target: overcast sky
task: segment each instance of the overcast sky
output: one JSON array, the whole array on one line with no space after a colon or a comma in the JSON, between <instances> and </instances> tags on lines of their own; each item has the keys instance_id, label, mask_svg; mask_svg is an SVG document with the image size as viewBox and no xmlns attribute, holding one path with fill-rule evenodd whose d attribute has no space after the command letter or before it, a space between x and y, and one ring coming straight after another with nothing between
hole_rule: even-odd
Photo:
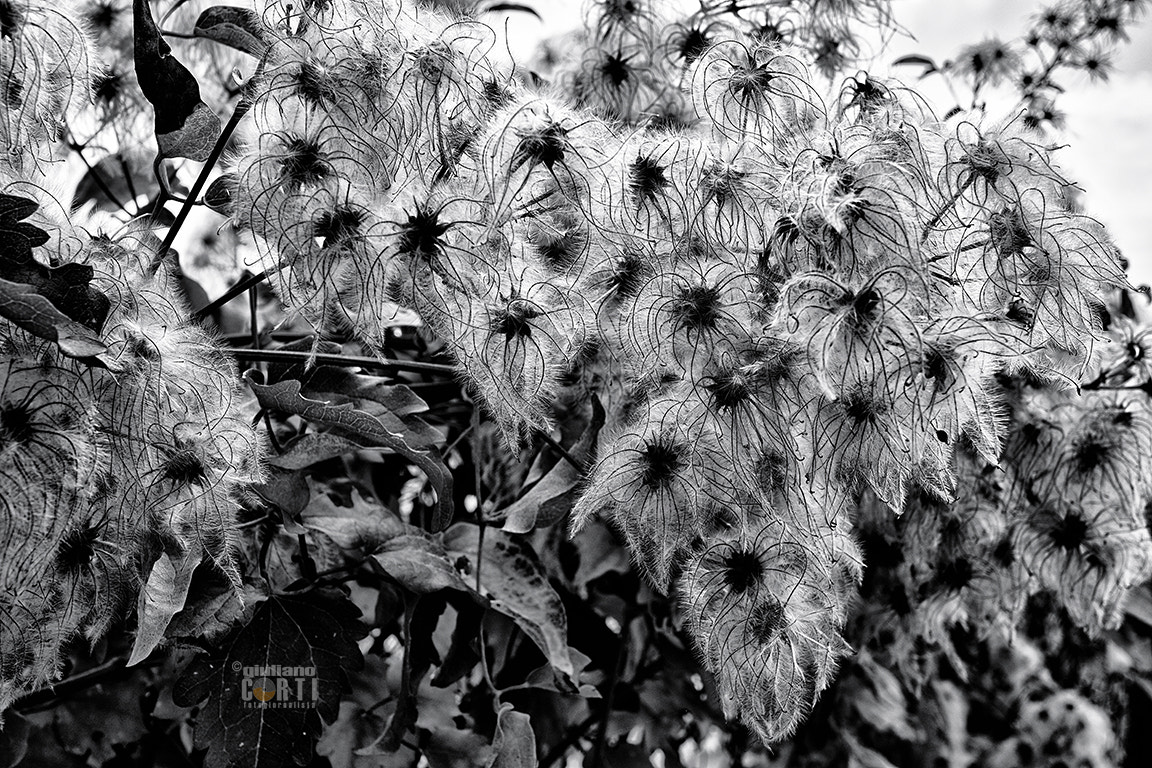
<instances>
[{"instance_id":1,"label":"overcast sky","mask_svg":"<svg viewBox=\"0 0 1152 768\"><path fill-rule=\"evenodd\" d=\"M1065 76L1061 81L1068 91L1058 98L1057 107L1066 113L1067 123L1059 140L1068 146L1057 153L1057 161L1069 177L1084 187L1086 212L1102 220L1131 263L1130 276L1134 283L1152 283L1152 155L1149 144L1152 139L1152 23L1145 18L1132 31L1131 41L1122 47L1116 59L1116 70L1107 83L1089 83L1085 77ZM1031 0L893 0L895 17L916 39L895 39L873 68L878 74L888 63L904 53L921 52L939 58L949 58L960 46L995 35L1007 40L1019 37L1040 4ZM929 95L937 104L946 92L934 90Z\"/></svg>"},{"instance_id":2,"label":"overcast sky","mask_svg":"<svg viewBox=\"0 0 1152 768\"><path fill-rule=\"evenodd\" d=\"M1067 124L1058 142L1069 145L1057 154L1057 162L1086 192L1084 202L1088 213L1102 220L1131 263L1130 276L1134 283L1152 282L1152 153L1147 146L1152 139L1152 25L1147 18L1134 28L1131 41L1121 49L1111 81L1101 84L1066 75L1061 82L1067 89L1057 103L1067 116ZM866 66L875 75L893 74L922 90L941 114L953 105L938 77L915 84L916 68L889 71L890 62L907 53L922 53L941 61L952 56L963 45L995 35L1007 41L1020 37L1041 4L1035 0L893 0L894 17L912 37L897 37ZM523 13L509 15L509 37L518 56L525 51L521 46L540 39L545 30L551 35L579 25L581 1L529 0L545 19L544 24ZM1001 109L1006 110L1014 103L1009 98Z\"/></svg>"}]
</instances>

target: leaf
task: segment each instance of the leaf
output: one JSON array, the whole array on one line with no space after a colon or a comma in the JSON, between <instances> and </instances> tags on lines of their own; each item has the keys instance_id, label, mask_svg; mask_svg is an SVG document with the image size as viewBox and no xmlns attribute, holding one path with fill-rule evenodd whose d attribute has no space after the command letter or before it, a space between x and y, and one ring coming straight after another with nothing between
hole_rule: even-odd
<instances>
[{"instance_id":1,"label":"leaf","mask_svg":"<svg viewBox=\"0 0 1152 768\"><path fill-rule=\"evenodd\" d=\"M105 156L87 170L77 186L73 198L73 205L78 206L92 200L98 210L119 210L121 205L132 203L142 194L154 192L156 185L152 164L140 157L139 153L128 153L121 151ZM166 168L170 189L178 186L176 171L172 168Z\"/></svg>"},{"instance_id":2,"label":"leaf","mask_svg":"<svg viewBox=\"0 0 1152 768\"><path fill-rule=\"evenodd\" d=\"M405 646L400 689L397 707L385 731L377 743L384 752L395 752L400 746L405 734L415 730L418 718L417 695L422 682L432 665L439 662L432 639L438 620L446 605L443 600L418 598L406 605L404 619L404 630Z\"/></svg>"},{"instance_id":3,"label":"leaf","mask_svg":"<svg viewBox=\"0 0 1152 768\"><path fill-rule=\"evenodd\" d=\"M6 283L30 286L30 292L43 297L61 314L93 332L100 332L111 306L109 299L101 292L89 286L95 272L92 267L84 264L68 263L53 267L46 266L35 259L31 250L48 242L50 238L47 232L32 224L21 221L36 212L38 205L30 199L0 193L0 273Z\"/></svg>"},{"instance_id":4,"label":"leaf","mask_svg":"<svg viewBox=\"0 0 1152 768\"><path fill-rule=\"evenodd\" d=\"M147 658L159 644L173 617L183 609L195 569L203 559L203 549L194 543L188 550L174 558L165 552L153 564L151 572L138 597L138 628L132 651L126 666L133 666Z\"/></svg>"},{"instance_id":5,"label":"leaf","mask_svg":"<svg viewBox=\"0 0 1152 768\"><path fill-rule=\"evenodd\" d=\"M387 717L382 710L386 709L380 702L388 700L393 695L389 685L389 671L396 666L384 657L369 653L365 658L365 666L362 672L351 678L352 693L345 696L341 704L340 715L334 723L325 725L323 734L316 748L317 755L327 758L333 768L356 768L356 766L389 764L397 767L415 765L415 756L408 762L390 762L365 760L355 752L362 747L375 741L387 726Z\"/></svg>"},{"instance_id":6,"label":"leaf","mask_svg":"<svg viewBox=\"0 0 1152 768\"><path fill-rule=\"evenodd\" d=\"M182 157L197 161L207 160L220 133L220 120L201 99L198 83L192 73L171 54L171 49L160 33L153 19L149 0L133 0L134 34L134 58L135 70L142 93L153 106L156 139L161 158Z\"/></svg>"},{"instance_id":7,"label":"leaf","mask_svg":"<svg viewBox=\"0 0 1152 768\"><path fill-rule=\"evenodd\" d=\"M417 728L417 738L421 753L427 760L429 768L483 768L491 763L492 748L487 739L470 730L463 730L450 727L439 727L434 729Z\"/></svg>"},{"instance_id":8,"label":"leaf","mask_svg":"<svg viewBox=\"0 0 1152 768\"><path fill-rule=\"evenodd\" d=\"M432 525L435 530L442 530L450 523L452 515L452 477L437 451L421 450L407 441L405 434L389 430L381 420L366 412L357 409L350 403L334 405L327 402L309 399L301 395L301 383L296 380L286 380L273 385L264 385L256 382L251 371L245 373L245 379L253 390L262 407L297 415L309 420L338 428L371 445L387 447L408 459L424 472L436 492L437 506Z\"/></svg>"},{"instance_id":9,"label":"leaf","mask_svg":"<svg viewBox=\"0 0 1152 768\"><path fill-rule=\"evenodd\" d=\"M578 553L579 559L576 571L571 580L571 588L583 599L587 599L590 584L597 579L610 573L626 574L631 571L631 558L627 551L618 541L607 526L602 521L596 521L583 528L571 541Z\"/></svg>"},{"instance_id":10,"label":"leaf","mask_svg":"<svg viewBox=\"0 0 1152 768\"><path fill-rule=\"evenodd\" d=\"M400 417L423 413L429 410L428 404L406 385L390 383L383 378L358 375L356 379L356 387L351 393L360 398L374 401L385 407L393 414Z\"/></svg>"},{"instance_id":11,"label":"leaf","mask_svg":"<svg viewBox=\"0 0 1152 768\"><path fill-rule=\"evenodd\" d=\"M352 490L352 507L338 506L324 493L313 488L310 500L301 515L302 524L307 528L322 532L342 548L375 551L387 541L406 532L409 527L382 505L364 498L356 489Z\"/></svg>"},{"instance_id":12,"label":"leaf","mask_svg":"<svg viewBox=\"0 0 1152 768\"><path fill-rule=\"evenodd\" d=\"M97 360L109 367L110 361L101 356L108 351L98 335L79 323L70 320L32 286L0 279L0 315L27 331L41 338L56 342L64 355L81 360Z\"/></svg>"},{"instance_id":13,"label":"leaf","mask_svg":"<svg viewBox=\"0 0 1152 768\"><path fill-rule=\"evenodd\" d=\"M451 557L440 543L424 532L410 526L410 532L389 539L371 558L389 575L406 588L417 594L426 594L449 588L467 592L474 592L456 568Z\"/></svg>"},{"instance_id":14,"label":"leaf","mask_svg":"<svg viewBox=\"0 0 1152 768\"><path fill-rule=\"evenodd\" d=\"M316 591L302 594L272 596L258 606L248 623L219 645L213 654L193 660L176 682L172 697L179 706L193 706L203 701L195 732L195 746L207 749L206 768L277 768L308 765L324 722L331 723L337 718L342 693L350 690L346 670L360 669L364 660L355 641L366 633L358 618L360 612L345 595L330 591ZM271 698L261 702L256 690L264 677L278 685ZM285 675L261 668L259 678L244 678L245 667L276 667L293 673ZM287 668L314 668L312 679ZM278 705L306 703L303 707L284 708Z\"/></svg>"},{"instance_id":15,"label":"leaf","mask_svg":"<svg viewBox=\"0 0 1152 768\"><path fill-rule=\"evenodd\" d=\"M911 54L897 58L892 64L893 66L914 65L923 66L925 69L921 76L924 76L940 70L934 60L926 56L915 54Z\"/></svg>"},{"instance_id":16,"label":"leaf","mask_svg":"<svg viewBox=\"0 0 1152 768\"><path fill-rule=\"evenodd\" d=\"M308 433L292 441L283 454L269 457L266 462L275 467L287 470L300 470L320 462L358 450L361 450L364 446L346 438L330 433Z\"/></svg>"},{"instance_id":17,"label":"leaf","mask_svg":"<svg viewBox=\"0 0 1152 768\"><path fill-rule=\"evenodd\" d=\"M535 735L532 729L529 715L515 710L511 704L504 703L499 710L496 729L492 746L495 752L492 761L488 764L489 768L534 768L537 764Z\"/></svg>"},{"instance_id":18,"label":"leaf","mask_svg":"<svg viewBox=\"0 0 1152 768\"><path fill-rule=\"evenodd\" d=\"M225 173L212 181L207 188L202 197L202 201L208 208L221 215L231 217L234 212L234 205L233 192L237 180L236 173Z\"/></svg>"},{"instance_id":19,"label":"leaf","mask_svg":"<svg viewBox=\"0 0 1152 768\"><path fill-rule=\"evenodd\" d=\"M503 530L510 533L527 533L537 526L544 527L554 524L565 517L571 510L579 494L578 486L595 451L598 435L605 421L605 412L598 398L593 395L592 404L592 418L579 439L569 451L570 456L582 465L582 469L574 466L566 457L562 457L553 468L522 497L503 510L496 513L496 520L504 519Z\"/></svg>"},{"instance_id":20,"label":"leaf","mask_svg":"<svg viewBox=\"0 0 1152 768\"><path fill-rule=\"evenodd\" d=\"M540 649L553 667L571 680L576 674L567 641L567 618L561 599L548 581L538 557L529 544L522 538L489 528L485 533L480 567L482 591L490 597L492 609L511 618ZM475 561L480 547L479 529L474 525L458 523L446 532L444 539L449 558L478 567Z\"/></svg>"},{"instance_id":21,"label":"leaf","mask_svg":"<svg viewBox=\"0 0 1152 768\"><path fill-rule=\"evenodd\" d=\"M504 2L496 2L488 5L483 8L483 12L523 12L531 15L542 21L544 20L537 11L529 6L520 3Z\"/></svg>"},{"instance_id":22,"label":"leaf","mask_svg":"<svg viewBox=\"0 0 1152 768\"><path fill-rule=\"evenodd\" d=\"M266 596L253 585L246 585L242 590L238 590L232 580L210 561L205 561L195 570L183 609L174 616L168 626L166 633L169 638L184 637L215 637L227 632L244 613L245 603L256 604Z\"/></svg>"},{"instance_id":23,"label":"leaf","mask_svg":"<svg viewBox=\"0 0 1152 768\"><path fill-rule=\"evenodd\" d=\"M149 689L155 686L155 678L146 670L135 670L132 674L75 692L53 709L50 727L41 732L41 738L53 733L60 746L72 759L67 761L46 762L43 754L31 756L23 765L114 765L117 756L131 751L148 733L147 715L151 713L151 705L147 703Z\"/></svg>"},{"instance_id":24,"label":"leaf","mask_svg":"<svg viewBox=\"0 0 1152 768\"><path fill-rule=\"evenodd\" d=\"M478 650L478 642L484 610L473 602L455 601L449 600L458 613L451 635L449 648L431 681L432 686L443 688L448 687L472 671L481 660Z\"/></svg>"},{"instance_id":25,"label":"leaf","mask_svg":"<svg viewBox=\"0 0 1152 768\"><path fill-rule=\"evenodd\" d=\"M390 431L404 434L406 443L414 448L426 448L444 443L444 435L416 415L428 410L428 405L404 384L393 384L380 377L354 373L343 367L333 366L319 366L291 377L283 376L279 378L298 378L301 383L301 393L305 398L327 401L335 405L353 402L357 408L380 420L384 427Z\"/></svg>"},{"instance_id":26,"label":"leaf","mask_svg":"<svg viewBox=\"0 0 1152 768\"><path fill-rule=\"evenodd\" d=\"M308 483L301 471L286 471L273 469L265 481L252 487L252 491L266 503L280 511L280 521L288 533L297 534L304 532L299 523L301 514L310 503L311 495Z\"/></svg>"},{"instance_id":27,"label":"leaf","mask_svg":"<svg viewBox=\"0 0 1152 768\"><path fill-rule=\"evenodd\" d=\"M228 6L212 6L201 13L195 24L193 31L194 36L210 39L233 48L257 58L262 57L269 46L259 15L251 9Z\"/></svg>"},{"instance_id":28,"label":"leaf","mask_svg":"<svg viewBox=\"0 0 1152 768\"><path fill-rule=\"evenodd\" d=\"M50 241L49 233L23 220L36 212L38 205L31 199L0 193L0 276L0 315L39 337L57 343L64 354L70 357L96 361L110 368L112 361L100 358L107 350L98 334L103 325L111 306L109 299L90 284L95 272L90 265L71 263L50 267L35 260L32 250Z\"/></svg>"},{"instance_id":29,"label":"leaf","mask_svg":"<svg viewBox=\"0 0 1152 768\"><path fill-rule=\"evenodd\" d=\"M46 244L50 238L46 231L33 224L22 221L38 211L39 206L34 200L14 195L0 194L0 230L4 235L2 255L6 260L10 259L21 264L31 253L31 249Z\"/></svg>"}]
</instances>

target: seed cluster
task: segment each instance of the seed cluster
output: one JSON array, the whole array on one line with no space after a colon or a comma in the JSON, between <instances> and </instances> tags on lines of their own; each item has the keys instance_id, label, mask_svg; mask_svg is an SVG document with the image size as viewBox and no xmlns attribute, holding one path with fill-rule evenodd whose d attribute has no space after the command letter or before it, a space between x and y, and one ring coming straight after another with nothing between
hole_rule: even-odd
<instances>
[{"instance_id":1,"label":"seed cluster","mask_svg":"<svg viewBox=\"0 0 1152 768\"><path fill-rule=\"evenodd\" d=\"M274 53L256 90L255 119L237 165L237 218L260 238L267 266L284 265L278 288L287 301L321 321L336 311L376 345L402 307L411 307L454 351L461 373L512 444L551 426L554 403L579 403L594 392L607 404L612 428L573 516L576 529L598 514L616 525L654 585L676 592L729 715L739 714L770 741L787 736L829 681L847 646L840 634L862 565L852 532L854 500L865 487L899 512L911 488L945 502L955 493L954 446L963 443L994 465L1003 445L1005 413L993 396L995 375L1030 370L1044 376L1081 376L1100 337L1099 309L1124 275L1099 224L1073 211L1048 153L1014 124L940 123L912 94L892 84L856 78L829 104L817 91L799 53L733 25L681 31L675 105L629 85L626 107L580 90L573 105L548 90L522 86L487 56L494 37L485 27L406 4L352 0L267 15ZM1094 521L1078 535L1071 512L1053 509L1039 529L1016 534L1045 539L1032 570L1054 572L1096 535ZM600 4L593 29L622 38L664 28L646 3ZM588 57L601 56L601 86L626 89L631 57L588 33ZM1072 470L1095 477L1115 469L1103 435L1083 435ZM946 582L964 586L978 577L971 564L956 558L940 570Z\"/></svg>"},{"instance_id":2,"label":"seed cluster","mask_svg":"<svg viewBox=\"0 0 1152 768\"><path fill-rule=\"evenodd\" d=\"M0 712L24 692L56 680L65 644L81 635L94 643L128 611L159 557L220 570L239 583L231 552L237 491L261 475L259 442L240 412L234 369L212 340L181 307L168 267L154 274L148 266L160 243L150 232L125 229L110 220L70 215L45 186L57 123L88 94L87 44L72 23L78 9L18 0L2 0L0 10L5 26L0 44L12 75L20 78L22 100L0 110L9 151L0 158L0 192L36 207L19 231L34 234L33 258L58 276L92 270L91 287L108 299L109 310L96 333L105 350L98 365L64 356L57 346L0 319ZM20 244L10 239L0 257L17 258Z\"/></svg>"}]
</instances>

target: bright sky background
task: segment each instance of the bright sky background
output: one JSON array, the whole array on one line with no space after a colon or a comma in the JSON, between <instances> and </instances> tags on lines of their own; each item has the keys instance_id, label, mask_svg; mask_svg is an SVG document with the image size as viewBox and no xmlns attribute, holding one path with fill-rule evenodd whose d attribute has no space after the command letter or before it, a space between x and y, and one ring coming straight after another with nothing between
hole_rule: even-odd
<instances>
[{"instance_id":1,"label":"bright sky background","mask_svg":"<svg viewBox=\"0 0 1152 768\"><path fill-rule=\"evenodd\" d=\"M1103 221L1131 264L1130 277L1134 283L1152 283L1152 151L1148 145L1152 140L1152 20L1145 19L1132 29L1132 40L1121 48L1113 75L1107 83L1094 83L1068 73L1060 81L1068 90L1057 100L1057 107L1067 114L1066 127L1057 142L1068 145L1055 156L1064 173L1086 190L1084 203L1088 213ZM917 67L890 70L889 63L905 53L921 53L942 61L954 55L961 46L995 36L1008 41L1022 36L1030 18L1041 6L1040 0L892 0L895 19L912 37L898 37L865 68L879 76L894 74L923 92L941 114L954 105L939 77L916 83ZM543 36L564 32L580 24L582 1L527 0L545 18L543 24L525 13L509 14L509 38L518 58ZM1004 117L1013 103L1010 99L1000 108ZM998 117L993 106L989 117Z\"/></svg>"}]
</instances>

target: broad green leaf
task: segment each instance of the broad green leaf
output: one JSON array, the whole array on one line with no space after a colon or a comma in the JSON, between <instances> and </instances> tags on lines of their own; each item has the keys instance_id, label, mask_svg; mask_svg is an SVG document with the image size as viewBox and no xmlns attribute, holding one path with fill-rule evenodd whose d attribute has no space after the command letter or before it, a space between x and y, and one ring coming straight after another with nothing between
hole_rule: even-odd
<instances>
[{"instance_id":1,"label":"broad green leaf","mask_svg":"<svg viewBox=\"0 0 1152 768\"><path fill-rule=\"evenodd\" d=\"M349 689L346 671L359 669L364 661L356 642L366 632L358 620L359 611L342 593L316 591L301 594L272 596L258 606L248 623L220 642L213 653L195 659L176 682L172 697L179 706L201 705L195 729L195 746L207 749L205 768L279 768L309 764L324 721L331 724L337 717L342 694ZM267 667L275 665L284 668L314 668L314 676L263 674L258 679L244 678L244 667ZM255 691L263 677L283 686L267 692ZM303 702L303 707L283 708L268 705Z\"/></svg>"},{"instance_id":2,"label":"broad green leaf","mask_svg":"<svg viewBox=\"0 0 1152 768\"><path fill-rule=\"evenodd\" d=\"M172 55L171 49L154 22L149 0L134 0L134 60L137 77L143 95L153 105L156 140L162 158L182 157L198 161L207 160L220 134L220 120L201 99L198 83L192 73Z\"/></svg>"}]
</instances>

